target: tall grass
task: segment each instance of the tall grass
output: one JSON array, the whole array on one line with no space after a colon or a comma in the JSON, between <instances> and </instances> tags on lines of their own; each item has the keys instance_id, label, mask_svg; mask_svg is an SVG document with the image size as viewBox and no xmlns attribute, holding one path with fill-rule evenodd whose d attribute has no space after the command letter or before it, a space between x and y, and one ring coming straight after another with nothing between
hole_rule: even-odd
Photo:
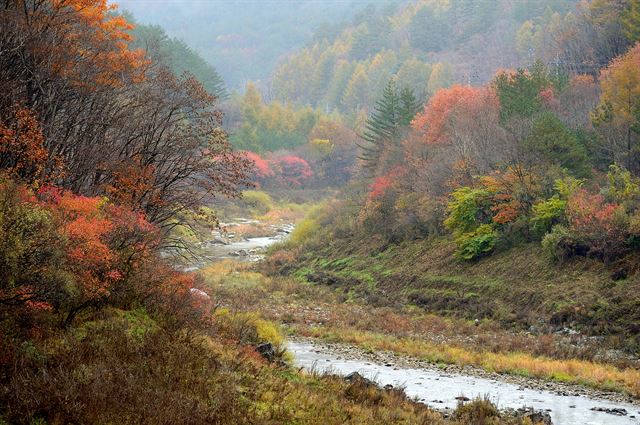
<instances>
[{"instance_id":1,"label":"tall grass","mask_svg":"<svg viewBox=\"0 0 640 425\"><path fill-rule=\"evenodd\" d=\"M400 338L384 334L365 332L361 330L313 327L308 335L331 341L353 344L368 350L386 350L435 363L444 363L465 366L475 366L490 371L518 375L522 375L556 381L584 385L604 390L624 392L640 398L640 370L631 368L618 368L611 365L576 359L559 360L533 356L529 354L516 352L510 353L495 353L482 350L475 351L445 344L436 344L413 338Z\"/></svg>"}]
</instances>

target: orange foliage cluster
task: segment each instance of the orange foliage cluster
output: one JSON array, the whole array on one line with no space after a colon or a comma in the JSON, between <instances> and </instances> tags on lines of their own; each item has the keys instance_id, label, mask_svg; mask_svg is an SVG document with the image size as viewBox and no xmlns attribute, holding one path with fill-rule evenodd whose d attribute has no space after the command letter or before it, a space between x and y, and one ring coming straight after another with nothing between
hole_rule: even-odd
<instances>
[{"instance_id":1,"label":"orange foliage cluster","mask_svg":"<svg viewBox=\"0 0 640 425\"><path fill-rule=\"evenodd\" d=\"M0 122L0 167L10 174L19 177L31 177L34 183L44 178L43 174L49 155L44 146L44 138L38 121L31 110L24 108L17 108L11 126Z\"/></svg>"},{"instance_id":2,"label":"orange foliage cluster","mask_svg":"<svg viewBox=\"0 0 640 425\"><path fill-rule=\"evenodd\" d=\"M110 203L104 198L79 196L47 185L39 193L40 203L50 211L60 225L60 230L67 242L65 247L69 270L74 276L84 301L109 297L111 287L129 275L133 266L150 257L151 249L155 247L157 237L154 227L146 221L143 215Z\"/></svg>"},{"instance_id":3,"label":"orange foliage cluster","mask_svg":"<svg viewBox=\"0 0 640 425\"><path fill-rule=\"evenodd\" d=\"M141 208L140 201L143 197L149 198L150 202L155 205L160 205L162 201L159 196L154 196L154 175L155 167L151 165L144 165L139 158L132 158L130 161L124 162L114 167L112 171L112 181L106 185L105 190L110 200L118 204L127 206L134 209Z\"/></svg>"},{"instance_id":4,"label":"orange foliage cluster","mask_svg":"<svg viewBox=\"0 0 640 425\"><path fill-rule=\"evenodd\" d=\"M555 96L555 92L552 86L549 86L540 91L539 96L543 104L552 109L558 107L558 102Z\"/></svg>"},{"instance_id":5,"label":"orange foliage cluster","mask_svg":"<svg viewBox=\"0 0 640 425\"><path fill-rule=\"evenodd\" d=\"M465 123L472 124L487 106L498 108L498 98L491 88L455 85L450 88L438 90L425 106L424 111L416 116L411 125L420 135L423 142L427 144L439 144L449 142L450 134L455 124L453 121L458 117L464 117Z\"/></svg>"},{"instance_id":6,"label":"orange foliage cluster","mask_svg":"<svg viewBox=\"0 0 640 425\"><path fill-rule=\"evenodd\" d=\"M254 172L257 179L264 179L269 178L274 176L275 174L269 162L256 153L249 151L243 151L243 156L250 161L253 162L254 168Z\"/></svg>"},{"instance_id":7,"label":"orange foliage cluster","mask_svg":"<svg viewBox=\"0 0 640 425\"><path fill-rule=\"evenodd\" d=\"M599 194L591 194L585 190L581 189L572 195L569 199L567 207L567 213L570 225L582 234L590 235L596 232L612 233L620 229L619 222L616 217L616 212L622 208L620 205L605 202L604 197Z\"/></svg>"},{"instance_id":8,"label":"orange foliage cluster","mask_svg":"<svg viewBox=\"0 0 640 425\"><path fill-rule=\"evenodd\" d=\"M481 178L481 184L488 190L492 197L492 203L491 210L495 213L491 220L497 224L506 224L514 222L517 218L528 213L531 205L523 201L526 199L534 199L539 190L537 181L539 177L519 167L509 167L505 172L495 171L490 175Z\"/></svg>"},{"instance_id":9,"label":"orange foliage cluster","mask_svg":"<svg viewBox=\"0 0 640 425\"><path fill-rule=\"evenodd\" d=\"M123 17L113 13L117 6L113 4L108 4L107 0L51 0L51 13L53 21L57 20L58 31L64 35L65 43L60 45L55 57L54 70L63 75L72 79L75 84L91 89L93 84L120 86L125 75L135 81L142 81L144 77L144 67L148 62L142 49L132 50L128 47L132 39L128 31L134 27ZM92 82L86 81L85 70L78 67L77 57L85 59L97 71ZM69 14L68 10L74 10L75 14Z\"/></svg>"},{"instance_id":10,"label":"orange foliage cluster","mask_svg":"<svg viewBox=\"0 0 640 425\"><path fill-rule=\"evenodd\" d=\"M376 177L370 187L369 196L369 200L372 201L384 197L392 187L396 184L403 174L403 171L400 167L396 167L384 175Z\"/></svg>"}]
</instances>

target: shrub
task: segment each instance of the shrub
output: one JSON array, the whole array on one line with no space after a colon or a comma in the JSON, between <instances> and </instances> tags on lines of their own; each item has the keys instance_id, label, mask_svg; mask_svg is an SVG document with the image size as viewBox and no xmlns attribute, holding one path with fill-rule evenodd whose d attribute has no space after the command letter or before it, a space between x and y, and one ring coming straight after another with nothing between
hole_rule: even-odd
<instances>
[{"instance_id":1,"label":"shrub","mask_svg":"<svg viewBox=\"0 0 640 425\"><path fill-rule=\"evenodd\" d=\"M579 190L570 197L567 206L567 215L570 231L588 247L588 255L608 261L617 258L628 250L629 224L629 219L624 209L621 205L605 202L603 196L590 194L584 190Z\"/></svg>"},{"instance_id":2,"label":"shrub","mask_svg":"<svg viewBox=\"0 0 640 425\"><path fill-rule=\"evenodd\" d=\"M69 324L79 312L91 307L97 308L118 300L123 301L137 283L137 271L145 264L155 258L154 251L158 241L156 229L140 213L110 204L105 198L80 196L52 187L43 187L37 195L22 185L4 181L0 186L0 229L2 240L0 247L0 279L0 305L12 306L30 303L49 308L62 316L64 324Z\"/></svg>"},{"instance_id":3,"label":"shrub","mask_svg":"<svg viewBox=\"0 0 640 425\"><path fill-rule=\"evenodd\" d=\"M584 245L579 243L572 233L563 225L557 225L552 228L552 231L544 236L542 240L542 249L545 255L551 260L561 262L575 255L585 251Z\"/></svg>"},{"instance_id":4,"label":"shrub","mask_svg":"<svg viewBox=\"0 0 640 425\"><path fill-rule=\"evenodd\" d=\"M314 218L308 217L296 225L289 237L289 242L294 245L302 245L311 240L316 233L320 230L320 226Z\"/></svg>"},{"instance_id":5,"label":"shrub","mask_svg":"<svg viewBox=\"0 0 640 425\"><path fill-rule=\"evenodd\" d=\"M308 163L303 159L296 156L289 155L281 157L276 160L278 170L277 171L277 178L282 185L298 187L301 186L309 180L314 175Z\"/></svg>"},{"instance_id":6,"label":"shrub","mask_svg":"<svg viewBox=\"0 0 640 425\"><path fill-rule=\"evenodd\" d=\"M555 196L547 200L538 203L532 206L532 216L531 220L534 233L541 237L552 229L552 227L560 222L564 219L567 201Z\"/></svg>"},{"instance_id":7,"label":"shrub","mask_svg":"<svg viewBox=\"0 0 640 425\"><path fill-rule=\"evenodd\" d=\"M251 209L260 214L265 214L273 209L273 201L269 194L265 192L259 191L248 190L243 192L242 197L242 202L246 205Z\"/></svg>"},{"instance_id":8,"label":"shrub","mask_svg":"<svg viewBox=\"0 0 640 425\"><path fill-rule=\"evenodd\" d=\"M498 423L495 419L499 418L500 413L495 405L487 398L482 399L478 398L465 404L460 401L452 417L461 423L470 424L487 424Z\"/></svg>"},{"instance_id":9,"label":"shrub","mask_svg":"<svg viewBox=\"0 0 640 425\"><path fill-rule=\"evenodd\" d=\"M447 211L448 215L444 222L447 228L455 233L461 233L470 232L480 224L488 222L490 215L489 211L490 205L490 193L484 189L476 189L469 187L462 187L455 190L451 195L451 199L447 206Z\"/></svg>"},{"instance_id":10,"label":"shrub","mask_svg":"<svg viewBox=\"0 0 640 425\"><path fill-rule=\"evenodd\" d=\"M456 239L456 243L458 246L457 255L461 258L467 260L477 259L478 258L494 249L498 236L497 232L493 229L491 225L483 224L473 231L461 234Z\"/></svg>"},{"instance_id":11,"label":"shrub","mask_svg":"<svg viewBox=\"0 0 640 425\"><path fill-rule=\"evenodd\" d=\"M0 306L16 307L27 304L50 307L54 299L58 299L64 291L70 276L64 271L65 267L64 237L59 231L58 225L48 209L36 203L32 193L24 187L10 181L0 182Z\"/></svg>"},{"instance_id":12,"label":"shrub","mask_svg":"<svg viewBox=\"0 0 640 425\"><path fill-rule=\"evenodd\" d=\"M640 180L632 175L629 171L613 163L609 168L607 175L609 186L603 191L608 201L620 203L624 205L629 210L636 210L640 201Z\"/></svg>"}]
</instances>

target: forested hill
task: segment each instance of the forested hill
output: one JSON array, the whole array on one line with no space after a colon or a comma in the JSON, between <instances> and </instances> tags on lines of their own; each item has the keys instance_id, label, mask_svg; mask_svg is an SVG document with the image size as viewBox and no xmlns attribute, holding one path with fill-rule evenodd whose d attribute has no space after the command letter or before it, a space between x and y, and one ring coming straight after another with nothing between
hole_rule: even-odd
<instances>
[{"instance_id":1,"label":"forested hill","mask_svg":"<svg viewBox=\"0 0 640 425\"><path fill-rule=\"evenodd\" d=\"M277 99L347 112L370 107L380 95L386 82L393 76L408 86L423 100L440 88L450 86L453 82L480 84L490 80L498 68L514 68L531 65L536 58L543 58L547 63L598 62L599 49L611 46L606 38L593 45L595 58L574 58L568 50L578 48L590 39L581 33L590 29L580 23L584 18L575 0L540 1L536 0L508 1L465 0L461 1L423 0L408 3L389 14L389 9L369 7L369 11L347 28L337 37L330 31L317 34L315 41L281 64L275 72L273 79L273 93ZM602 34L606 37L606 25L602 21Z\"/></svg>"},{"instance_id":2,"label":"forested hill","mask_svg":"<svg viewBox=\"0 0 640 425\"><path fill-rule=\"evenodd\" d=\"M277 63L283 56L300 47L313 38L314 33L320 26L326 31L336 27L341 28L343 22L348 22L362 10L362 2L356 0L332 1L299 0L293 1L256 0L242 1L203 1L197 2L181 0L161 1L162 7L156 7L156 0L125 0L117 2L121 9L128 10L142 23L159 25L166 29L170 36L181 38L218 69L230 88L242 88L248 80L267 80ZM396 5L398 0L387 1Z\"/></svg>"}]
</instances>

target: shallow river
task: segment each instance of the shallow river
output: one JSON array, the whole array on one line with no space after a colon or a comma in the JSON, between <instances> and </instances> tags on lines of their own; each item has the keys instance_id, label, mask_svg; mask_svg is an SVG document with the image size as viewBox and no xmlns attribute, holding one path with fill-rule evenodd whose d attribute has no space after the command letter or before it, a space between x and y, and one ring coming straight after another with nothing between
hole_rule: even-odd
<instances>
[{"instance_id":1,"label":"shallow river","mask_svg":"<svg viewBox=\"0 0 640 425\"><path fill-rule=\"evenodd\" d=\"M466 375L454 374L435 369L418 369L378 364L365 360L344 359L321 344L290 342L287 349L294 355L296 365L308 370L313 369L319 372L328 372L345 375L355 371L383 386L387 384L404 387L406 394L436 409L442 410L455 408L457 404L456 398L462 395L471 398L488 396L499 408L509 408L532 407L538 410L548 410L555 425L640 425L640 406L593 399L582 396L564 396L551 392L528 389L509 383ZM246 240L231 241L228 245L216 244L209 246L209 253L214 260L233 258L240 261L255 261L261 259L263 250L270 245L285 238L290 228L268 237L250 238ZM594 407L611 409L620 408L627 410L627 416L618 416L603 412L591 411Z\"/></svg>"},{"instance_id":2,"label":"shallow river","mask_svg":"<svg viewBox=\"0 0 640 425\"><path fill-rule=\"evenodd\" d=\"M532 407L538 410L548 410L555 425L595 425L608 424L615 425L640 424L640 406L597 400L581 396L563 396L550 392L526 389L513 384L470 376L453 374L436 369L415 369L377 364L364 360L347 360L332 352L321 344L290 342L287 349L294 355L296 365L305 369L338 374L343 376L355 371L383 386L387 384L404 387L406 394L436 409L455 409L457 402L456 397L463 395L470 398L487 396L500 408L509 408ZM606 408L624 408L627 412L627 416L618 416L603 412L591 411L593 407Z\"/></svg>"}]
</instances>

